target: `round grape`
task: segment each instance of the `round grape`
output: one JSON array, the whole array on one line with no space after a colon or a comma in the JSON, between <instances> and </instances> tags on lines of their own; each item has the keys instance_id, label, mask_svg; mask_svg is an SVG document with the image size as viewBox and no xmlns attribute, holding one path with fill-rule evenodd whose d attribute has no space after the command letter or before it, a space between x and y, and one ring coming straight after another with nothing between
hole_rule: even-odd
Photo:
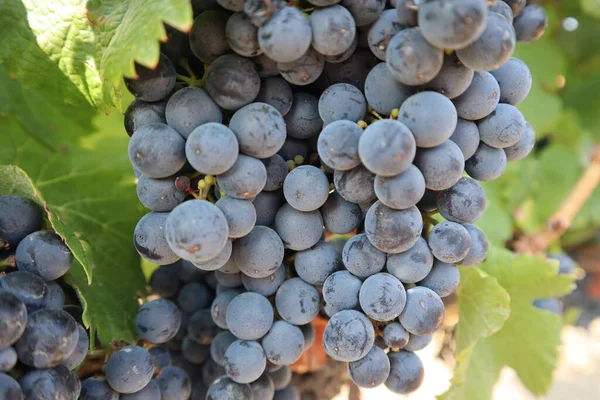
<instances>
[{"instance_id":1,"label":"round grape","mask_svg":"<svg viewBox=\"0 0 600 400\"><path fill-rule=\"evenodd\" d=\"M406 251L401 253L388 255L386 265L388 272L398 278L401 282L409 284L419 282L427 276L431 270L434 260L433 256L425 239L419 238L415 245Z\"/></svg>"},{"instance_id":2,"label":"round grape","mask_svg":"<svg viewBox=\"0 0 600 400\"><path fill-rule=\"evenodd\" d=\"M373 346L375 335L373 326L369 319L363 314L354 310L344 310L333 315L327 324L323 336L323 343L325 350L329 356L336 360L346 362L358 361L367 355Z\"/></svg>"},{"instance_id":3,"label":"round grape","mask_svg":"<svg viewBox=\"0 0 600 400\"><path fill-rule=\"evenodd\" d=\"M452 141L448 140L435 148L419 149L414 160L414 165L419 168L424 177L426 188L432 190L438 191L450 188L458 182L462 175L465 167L465 162L463 154L459 147Z\"/></svg>"}]
</instances>

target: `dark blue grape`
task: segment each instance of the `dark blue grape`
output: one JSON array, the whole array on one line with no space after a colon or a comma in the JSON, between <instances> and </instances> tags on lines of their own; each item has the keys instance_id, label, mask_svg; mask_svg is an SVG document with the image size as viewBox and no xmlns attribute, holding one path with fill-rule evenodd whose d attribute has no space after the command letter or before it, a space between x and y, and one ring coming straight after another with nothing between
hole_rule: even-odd
<instances>
[{"instance_id":1,"label":"dark blue grape","mask_svg":"<svg viewBox=\"0 0 600 400\"><path fill-rule=\"evenodd\" d=\"M28 312L32 312L44 306L44 300L47 293L47 286L43 279L38 275L29 272L21 271L14 271L0 278L0 288L14 295L19 300L25 304Z\"/></svg>"},{"instance_id":2,"label":"dark blue grape","mask_svg":"<svg viewBox=\"0 0 600 400\"><path fill-rule=\"evenodd\" d=\"M162 299L156 299L142 305L136 317L136 326L138 333L143 339L152 343L163 343L173 338L178 331L181 321L181 313L175 304L168 300ZM187 285L194 285L193 282Z\"/></svg>"},{"instance_id":3,"label":"dark blue grape","mask_svg":"<svg viewBox=\"0 0 600 400\"><path fill-rule=\"evenodd\" d=\"M431 190L438 191L450 188L460 179L464 171L465 163L464 157L460 148L452 140L448 140L435 148L419 149L416 155L414 163L422 173L425 179L426 188Z\"/></svg>"},{"instance_id":4,"label":"dark blue grape","mask_svg":"<svg viewBox=\"0 0 600 400\"><path fill-rule=\"evenodd\" d=\"M383 177L377 176L375 180L374 189L377 196L378 200L388 207L395 209L406 209L415 206L422 198L426 189L424 176L416 166L410 165L406 170L395 176L391 177Z\"/></svg>"},{"instance_id":5,"label":"dark blue grape","mask_svg":"<svg viewBox=\"0 0 600 400\"><path fill-rule=\"evenodd\" d=\"M276 391L284 388L290 384L291 380L293 375L291 370L288 366L284 366L274 371L266 373L272 380L274 384L274 388Z\"/></svg>"},{"instance_id":6,"label":"dark blue grape","mask_svg":"<svg viewBox=\"0 0 600 400\"><path fill-rule=\"evenodd\" d=\"M222 10L208 10L203 12L196 17L189 35L189 39L190 47L195 56L205 63L211 64L220 56L230 52L230 48L226 36L226 25L230 14Z\"/></svg>"},{"instance_id":7,"label":"dark blue grape","mask_svg":"<svg viewBox=\"0 0 600 400\"><path fill-rule=\"evenodd\" d=\"M322 215L325 228L329 232L337 234L347 234L357 229L362 221L362 213L358 204L350 202L346 200L336 192L330 194L327 200L320 209Z\"/></svg>"},{"instance_id":8,"label":"dark blue grape","mask_svg":"<svg viewBox=\"0 0 600 400\"><path fill-rule=\"evenodd\" d=\"M275 299L276 310L283 320L295 325L303 325L309 323L318 315L320 304L320 296L318 290L313 286L305 282L299 278L293 278L284 282L278 290Z\"/></svg>"},{"instance_id":9,"label":"dark blue grape","mask_svg":"<svg viewBox=\"0 0 600 400\"><path fill-rule=\"evenodd\" d=\"M120 394L120 400L161 400L161 393L160 388L156 380L153 379L141 390L135 393L129 394Z\"/></svg>"},{"instance_id":10,"label":"dark blue grape","mask_svg":"<svg viewBox=\"0 0 600 400\"><path fill-rule=\"evenodd\" d=\"M538 309L548 311L555 314L560 315L562 314L562 305L559 299L555 298L549 298L545 299L537 299L533 301L533 305Z\"/></svg>"},{"instance_id":11,"label":"dark blue grape","mask_svg":"<svg viewBox=\"0 0 600 400\"><path fill-rule=\"evenodd\" d=\"M217 181L221 190L227 195L239 199L251 199L260 193L263 189L267 180L267 172L265 167L261 161L252 157L240 154L231 168L225 173L217 177Z\"/></svg>"},{"instance_id":12,"label":"dark blue grape","mask_svg":"<svg viewBox=\"0 0 600 400\"><path fill-rule=\"evenodd\" d=\"M245 57L253 57L263 52L259 45L257 36L258 28L254 25L249 17L244 12L236 12L229 17L226 26L226 35L227 41L232 50L238 54Z\"/></svg>"},{"instance_id":13,"label":"dark blue grape","mask_svg":"<svg viewBox=\"0 0 600 400\"><path fill-rule=\"evenodd\" d=\"M329 192L329 182L326 175L320 169L310 165L302 165L292 170L286 177L283 187L284 196L290 205L299 211L307 212L316 210L322 206L328 198Z\"/></svg>"},{"instance_id":14,"label":"dark blue grape","mask_svg":"<svg viewBox=\"0 0 600 400\"><path fill-rule=\"evenodd\" d=\"M152 69L136 64L136 77L133 79L129 78L125 78L125 84L129 91L138 99L149 102L155 102L166 98L174 89L176 81L176 72L172 62L169 58L162 54L157 63Z\"/></svg>"},{"instance_id":15,"label":"dark blue grape","mask_svg":"<svg viewBox=\"0 0 600 400\"><path fill-rule=\"evenodd\" d=\"M128 150L129 158L133 166L143 173L143 175L154 178L165 178L175 174L184 166L186 160L185 155L185 140L180 134L168 125L160 123L154 123L145 126L137 130L130 139Z\"/></svg>"},{"instance_id":16,"label":"dark blue grape","mask_svg":"<svg viewBox=\"0 0 600 400\"><path fill-rule=\"evenodd\" d=\"M201 125L209 122L218 123L222 123L222 113L218 106L202 88L188 87L176 92L169 100L166 107L166 119L167 123L181 134L185 138L189 137L192 131Z\"/></svg>"},{"instance_id":17,"label":"dark blue grape","mask_svg":"<svg viewBox=\"0 0 600 400\"><path fill-rule=\"evenodd\" d=\"M206 90L214 101L222 108L227 110L234 111L252 102L256 97L260 88L260 78L254 67L254 64L249 60L240 56L232 54L227 54L221 56L214 61L207 73L205 86Z\"/></svg>"},{"instance_id":18,"label":"dark blue grape","mask_svg":"<svg viewBox=\"0 0 600 400\"><path fill-rule=\"evenodd\" d=\"M367 388L374 388L384 383L387 379L390 373L390 362L387 355L383 350L376 346L373 346L367 355L359 360L348 363L348 372L351 379L357 386Z\"/></svg>"},{"instance_id":19,"label":"dark blue grape","mask_svg":"<svg viewBox=\"0 0 600 400\"><path fill-rule=\"evenodd\" d=\"M275 365L290 365L298 360L302 353L304 348L304 337L302 331L296 326L284 321L276 321L266 335L262 338L262 346L268 360Z\"/></svg>"},{"instance_id":20,"label":"dark blue grape","mask_svg":"<svg viewBox=\"0 0 600 400\"><path fill-rule=\"evenodd\" d=\"M391 114L392 110L400 108L403 102L414 93L414 89L404 85L397 81L388 69L386 63L379 63L369 72L364 83L364 91L366 99L371 107L380 114L387 115Z\"/></svg>"},{"instance_id":21,"label":"dark blue grape","mask_svg":"<svg viewBox=\"0 0 600 400\"><path fill-rule=\"evenodd\" d=\"M526 123L525 131L521 139L515 144L509 147L503 149L506 155L507 161L518 161L526 157L533 149L535 145L536 141L535 133L533 129L529 123Z\"/></svg>"},{"instance_id":22,"label":"dark blue grape","mask_svg":"<svg viewBox=\"0 0 600 400\"><path fill-rule=\"evenodd\" d=\"M268 276L275 272L283 260L284 254L284 249L282 240L274 230L264 226L255 226L249 234L236 241L233 250L233 255L236 263L242 272L250 277L259 278L263 278Z\"/></svg>"},{"instance_id":23,"label":"dark blue grape","mask_svg":"<svg viewBox=\"0 0 600 400\"><path fill-rule=\"evenodd\" d=\"M462 152L465 160L469 159L476 151L479 145L480 141L479 131L475 122L458 118L457 125L455 130L450 138L460 149Z\"/></svg>"},{"instance_id":24,"label":"dark blue grape","mask_svg":"<svg viewBox=\"0 0 600 400\"><path fill-rule=\"evenodd\" d=\"M177 303L182 312L195 312L206 307L209 303L211 296L209 290L205 284L198 282L189 282L182 286L177 298ZM174 313L176 311L171 308Z\"/></svg>"},{"instance_id":25,"label":"dark blue grape","mask_svg":"<svg viewBox=\"0 0 600 400\"><path fill-rule=\"evenodd\" d=\"M323 231L323 220L319 210L304 212L298 211L288 204L284 204L278 211L275 217L274 226L276 232L285 246L289 249L299 251L307 249L316 244L321 238Z\"/></svg>"},{"instance_id":26,"label":"dark blue grape","mask_svg":"<svg viewBox=\"0 0 600 400\"><path fill-rule=\"evenodd\" d=\"M311 248L303 251L297 252L294 262L294 266L297 273L300 278L309 283L316 286L322 286L328 276L337 270L342 266L341 256L337 251L334 246L329 243L321 241Z\"/></svg>"},{"instance_id":27,"label":"dark blue grape","mask_svg":"<svg viewBox=\"0 0 600 400\"><path fill-rule=\"evenodd\" d=\"M227 376L223 376L212 383L209 388L206 396L206 400L255 400L250 385L237 383L228 377Z\"/></svg>"},{"instance_id":28,"label":"dark blue grape","mask_svg":"<svg viewBox=\"0 0 600 400\"><path fill-rule=\"evenodd\" d=\"M309 323L304 325L299 326L303 334L304 339L304 343L303 347L305 351L311 347L315 341L315 329L312 324L313 323Z\"/></svg>"},{"instance_id":29,"label":"dark blue grape","mask_svg":"<svg viewBox=\"0 0 600 400\"><path fill-rule=\"evenodd\" d=\"M105 372L107 381L113 390L123 394L134 393L144 388L150 381L152 377L154 369L154 364L150 355L146 350L141 347L135 346L127 346L112 354L107 363Z\"/></svg>"},{"instance_id":30,"label":"dark blue grape","mask_svg":"<svg viewBox=\"0 0 600 400\"><path fill-rule=\"evenodd\" d=\"M316 81L321 75L325 66L325 60L324 56L311 48L302 56L296 60L288 62L278 62L277 66L281 76L288 82L300 86L306 86Z\"/></svg>"},{"instance_id":31,"label":"dark blue grape","mask_svg":"<svg viewBox=\"0 0 600 400\"><path fill-rule=\"evenodd\" d=\"M231 332L227 331L223 331L216 335L210 345L210 354L212 359L219 365L224 366L225 361L224 359L227 348L234 342L238 340Z\"/></svg>"},{"instance_id":32,"label":"dark blue grape","mask_svg":"<svg viewBox=\"0 0 600 400\"><path fill-rule=\"evenodd\" d=\"M385 383L386 387L393 392L399 394L407 394L416 390L422 384L424 377L424 372L423 365L418 356L411 352L402 351L389 353L388 356L390 363L390 373L388 378Z\"/></svg>"},{"instance_id":33,"label":"dark blue grape","mask_svg":"<svg viewBox=\"0 0 600 400\"><path fill-rule=\"evenodd\" d=\"M386 2L383 0L342 0L341 5L345 7L350 13L354 19L356 26L363 26L371 24L380 16L384 9Z\"/></svg>"},{"instance_id":34,"label":"dark blue grape","mask_svg":"<svg viewBox=\"0 0 600 400\"><path fill-rule=\"evenodd\" d=\"M362 282L359 278L353 275L348 271L339 271L330 275L325 281L323 285L323 297L328 306L329 305L339 311L357 308L359 305L359 294Z\"/></svg>"},{"instance_id":35,"label":"dark blue grape","mask_svg":"<svg viewBox=\"0 0 600 400\"><path fill-rule=\"evenodd\" d=\"M24 395L22 390L18 383L10 376L0 372L0 398L4 399L17 400L24 400ZM105 400L118 400L118 398L114 399L108 398Z\"/></svg>"},{"instance_id":36,"label":"dark blue grape","mask_svg":"<svg viewBox=\"0 0 600 400\"><path fill-rule=\"evenodd\" d=\"M445 263L457 263L464 259L468 253L471 245L470 236L467 230L461 225L457 223L448 221L444 221L436 225L431 231L428 237L428 243L433 255L439 260Z\"/></svg>"},{"instance_id":37,"label":"dark blue grape","mask_svg":"<svg viewBox=\"0 0 600 400\"><path fill-rule=\"evenodd\" d=\"M318 105L319 114L325 125L341 120L348 120L353 122L357 122L363 119L367 111L367 105L365 97L359 89L352 85L347 83L337 83L329 87L321 94Z\"/></svg>"},{"instance_id":38,"label":"dark blue grape","mask_svg":"<svg viewBox=\"0 0 600 400\"><path fill-rule=\"evenodd\" d=\"M517 41L527 43L538 40L545 32L548 25L548 17L543 7L537 4L528 4L519 15L515 17L513 24L516 34Z\"/></svg>"},{"instance_id":39,"label":"dark blue grape","mask_svg":"<svg viewBox=\"0 0 600 400\"><path fill-rule=\"evenodd\" d=\"M489 146L484 143L481 143L478 149L472 157L465 162L465 170L469 176L476 180L485 182L494 180L500 177L503 173L506 167L507 157L505 151L502 149L494 148Z\"/></svg>"},{"instance_id":40,"label":"dark blue grape","mask_svg":"<svg viewBox=\"0 0 600 400\"><path fill-rule=\"evenodd\" d=\"M312 30L312 47L321 54L325 55L334 56L344 53L353 43L356 33L356 24L349 10L339 5L332 5L332 6L315 10L310 16L310 22Z\"/></svg>"},{"instance_id":41,"label":"dark blue grape","mask_svg":"<svg viewBox=\"0 0 600 400\"><path fill-rule=\"evenodd\" d=\"M484 261L488 254L489 242L487 237L483 231L477 226L468 224L464 224L463 226L469 233L471 240L471 247L467 255L464 259L460 261L460 264L464 266L474 266Z\"/></svg>"},{"instance_id":42,"label":"dark blue grape","mask_svg":"<svg viewBox=\"0 0 600 400\"><path fill-rule=\"evenodd\" d=\"M268 104L256 102L241 108L235 112L230 121L229 127L235 134L239 143L240 152L253 157L260 158L267 158L272 156L278 152L284 144L286 137L286 130L285 123L282 116L276 108Z\"/></svg>"},{"instance_id":43,"label":"dark blue grape","mask_svg":"<svg viewBox=\"0 0 600 400\"><path fill-rule=\"evenodd\" d=\"M273 309L269 301L263 296L257 293L247 292L249 293L243 293L235 297L229 304L227 308L226 317L227 328L238 338L244 340L257 340L263 337L269 330L273 323L274 316Z\"/></svg>"},{"instance_id":44,"label":"dark blue grape","mask_svg":"<svg viewBox=\"0 0 600 400\"><path fill-rule=\"evenodd\" d=\"M168 298L176 295L179 290L181 283L175 272L175 269L169 265L167 266L162 266L155 270L150 277L149 284L152 293L164 298Z\"/></svg>"},{"instance_id":45,"label":"dark blue grape","mask_svg":"<svg viewBox=\"0 0 600 400\"><path fill-rule=\"evenodd\" d=\"M60 365L54 368L42 369L33 369L29 371L19 379L19 383L27 400L38 400L55 399L74 400L78 399L82 388L81 383L76 375L63 366ZM116 397L104 397L104 399L112 399ZM14 400L13 396L6 399Z\"/></svg>"},{"instance_id":46,"label":"dark blue grape","mask_svg":"<svg viewBox=\"0 0 600 400\"><path fill-rule=\"evenodd\" d=\"M151 178L141 175L138 180L136 189L138 198L143 205L152 211L163 212L170 211L182 202L183 202L186 196L185 192L178 190L175 183L176 177L171 177L160 179Z\"/></svg>"},{"instance_id":47,"label":"dark blue grape","mask_svg":"<svg viewBox=\"0 0 600 400\"><path fill-rule=\"evenodd\" d=\"M272 400L275 392L274 385L272 380L269 375L264 374L255 381L250 384L254 398L255 399L259 399Z\"/></svg>"},{"instance_id":48,"label":"dark blue grape","mask_svg":"<svg viewBox=\"0 0 600 400\"><path fill-rule=\"evenodd\" d=\"M162 370L160 375L158 376L157 381L159 388L160 388L161 398L176 400L187 400L191 393L191 379L185 371L175 366L168 366Z\"/></svg>"},{"instance_id":49,"label":"dark blue grape","mask_svg":"<svg viewBox=\"0 0 600 400\"><path fill-rule=\"evenodd\" d=\"M284 117L290 110L293 104L293 93L291 87L285 80L280 77L270 77L262 80L260 90L255 100L258 102L266 103L272 106Z\"/></svg>"},{"instance_id":50,"label":"dark blue grape","mask_svg":"<svg viewBox=\"0 0 600 400\"><path fill-rule=\"evenodd\" d=\"M501 94L499 85L493 75L487 72L475 72L471 84L464 93L453 100L455 107L460 118L473 121L482 119L491 113L495 109L499 102Z\"/></svg>"},{"instance_id":51,"label":"dark blue grape","mask_svg":"<svg viewBox=\"0 0 600 400\"><path fill-rule=\"evenodd\" d=\"M433 256L425 239L419 238L415 245L406 251L401 253L388 255L386 265L388 272L404 283L415 283L425 278L431 270L434 260Z\"/></svg>"},{"instance_id":52,"label":"dark blue grape","mask_svg":"<svg viewBox=\"0 0 600 400\"><path fill-rule=\"evenodd\" d=\"M20 339L14 346L19 356L19 360L26 365L37 368L48 368L57 366L65 359L71 355L77 346L79 333L77 324L73 318L66 312L62 310L41 309L33 313L28 316L27 325L25 331Z\"/></svg>"},{"instance_id":53,"label":"dark blue grape","mask_svg":"<svg viewBox=\"0 0 600 400\"><path fill-rule=\"evenodd\" d=\"M12 248L16 248L20 241L26 236L41 229L43 225L43 216L41 207L33 201L23 196L17 195L8 195L4 196L0 196L0 243L3 247L6 244Z\"/></svg>"},{"instance_id":54,"label":"dark blue grape","mask_svg":"<svg viewBox=\"0 0 600 400\"><path fill-rule=\"evenodd\" d=\"M408 342L410 334L406 330L401 324L397 322L393 322L386 326L383 331L383 339L386 345L390 348L396 350L404 348Z\"/></svg>"},{"instance_id":55,"label":"dark blue grape","mask_svg":"<svg viewBox=\"0 0 600 400\"><path fill-rule=\"evenodd\" d=\"M62 360L61 364L68 368L69 370L73 370L82 363L87 355L89 347L89 339L88 335L86 331L82 326L78 324L78 340L75 348L73 352L66 358Z\"/></svg>"},{"instance_id":56,"label":"dark blue grape","mask_svg":"<svg viewBox=\"0 0 600 400\"><path fill-rule=\"evenodd\" d=\"M372 319L378 321L391 321L400 315L406 303L406 292L401 282L392 275L384 273L378 273L366 279L362 285L359 294L359 302L363 311Z\"/></svg>"},{"instance_id":57,"label":"dark blue grape","mask_svg":"<svg viewBox=\"0 0 600 400\"><path fill-rule=\"evenodd\" d=\"M82 400L119 400L119 393L113 391L106 381L104 377L92 377L83 381L81 385L81 391L79 399Z\"/></svg>"},{"instance_id":58,"label":"dark blue grape","mask_svg":"<svg viewBox=\"0 0 600 400\"><path fill-rule=\"evenodd\" d=\"M431 90L442 94L448 98L453 99L464 93L471 84L474 74L473 70L463 65L458 58L455 53L445 56L442 68L435 78L423 86L428 90Z\"/></svg>"},{"instance_id":59,"label":"dark blue grape","mask_svg":"<svg viewBox=\"0 0 600 400\"><path fill-rule=\"evenodd\" d=\"M164 368L172 364L172 358L170 353L165 346L161 345L157 345L147 350L152 358L154 365L159 368Z\"/></svg>"},{"instance_id":60,"label":"dark blue grape","mask_svg":"<svg viewBox=\"0 0 600 400\"><path fill-rule=\"evenodd\" d=\"M259 343L255 341L237 340L230 345L225 352L224 363L224 367L227 374L232 380L238 383L249 383L254 381L262 375L266 366L266 357L262 347Z\"/></svg>"},{"instance_id":61,"label":"dark blue grape","mask_svg":"<svg viewBox=\"0 0 600 400\"><path fill-rule=\"evenodd\" d=\"M433 337L432 335L427 335L419 336L411 334L410 335L408 342L404 348L404 350L413 352L421 350L427 346L432 341Z\"/></svg>"},{"instance_id":62,"label":"dark blue grape","mask_svg":"<svg viewBox=\"0 0 600 400\"><path fill-rule=\"evenodd\" d=\"M370 207L365 219L365 232L369 240L378 250L388 253L400 253L408 250L417 242L421 234L423 227L423 223L421 215L418 209L414 206L405 210L395 210L387 207L378 201Z\"/></svg>"},{"instance_id":63,"label":"dark blue grape","mask_svg":"<svg viewBox=\"0 0 600 400\"><path fill-rule=\"evenodd\" d=\"M358 234L349 239L345 244L342 253L342 259L345 266L350 272L360 278L367 278L381 271L385 265L386 259L386 254L374 246L369 240L366 234Z\"/></svg>"},{"instance_id":64,"label":"dark blue grape","mask_svg":"<svg viewBox=\"0 0 600 400\"><path fill-rule=\"evenodd\" d=\"M339 361L350 362L359 360L368 354L373 345L375 336L373 325L365 315L355 310L344 310L334 314L328 322L323 335L323 343L325 350L329 356Z\"/></svg>"},{"instance_id":65,"label":"dark blue grape","mask_svg":"<svg viewBox=\"0 0 600 400\"><path fill-rule=\"evenodd\" d=\"M57 279L62 276L69 270L74 258L68 247L58 235L52 231L37 231L26 236L19 244L16 251L15 256L16 263L19 270L34 273L40 276L47 281L51 281Z\"/></svg>"},{"instance_id":66,"label":"dark blue grape","mask_svg":"<svg viewBox=\"0 0 600 400\"><path fill-rule=\"evenodd\" d=\"M27 322L27 310L25 305L16 295L4 290L0 290L0 348L5 348L15 343L22 335L25 330Z\"/></svg>"},{"instance_id":67,"label":"dark blue grape","mask_svg":"<svg viewBox=\"0 0 600 400\"><path fill-rule=\"evenodd\" d=\"M532 86L532 75L530 70L526 63L519 59L513 57L499 68L490 72L498 82L500 89L500 102L515 105L519 104L526 98L530 91ZM503 2L498 2L498 4L503 4Z\"/></svg>"},{"instance_id":68,"label":"dark blue grape","mask_svg":"<svg viewBox=\"0 0 600 400\"><path fill-rule=\"evenodd\" d=\"M367 38L369 47L375 56L381 60L385 61L386 50L389 42L396 33L405 28L405 26L399 22L398 23L396 10L392 9L389 9L384 11L378 19L370 26Z\"/></svg>"},{"instance_id":69,"label":"dark blue grape","mask_svg":"<svg viewBox=\"0 0 600 400\"><path fill-rule=\"evenodd\" d=\"M7 347L0 350L0 372L10 372L15 366L17 362L17 354L13 347Z\"/></svg>"},{"instance_id":70,"label":"dark blue grape","mask_svg":"<svg viewBox=\"0 0 600 400\"><path fill-rule=\"evenodd\" d=\"M299 92L294 94L293 98L292 107L285 117L285 120L287 133L290 137L300 139L305 139L320 133L322 126L322 121L320 118L318 108L318 99L312 95L307 93ZM287 157L280 153L284 159L292 159L296 155L301 154L298 150L292 151L291 157Z\"/></svg>"},{"instance_id":71,"label":"dark blue grape","mask_svg":"<svg viewBox=\"0 0 600 400\"><path fill-rule=\"evenodd\" d=\"M168 242L165 236L166 231L165 229L170 213L150 212L140 219L134 230L134 244L137 251L143 258L149 262L162 265L171 264L179 260L179 255L174 252Z\"/></svg>"},{"instance_id":72,"label":"dark blue grape","mask_svg":"<svg viewBox=\"0 0 600 400\"><path fill-rule=\"evenodd\" d=\"M309 21L302 12L292 7L286 6L272 17L266 24L259 28L258 35L259 44L266 56L278 62L290 62L298 59L304 55L309 49L312 39L312 33Z\"/></svg>"},{"instance_id":73,"label":"dark blue grape","mask_svg":"<svg viewBox=\"0 0 600 400\"><path fill-rule=\"evenodd\" d=\"M431 271L426 278L419 282L419 285L428 288L432 290L441 297L446 297L455 292L460 282L460 272L456 265L447 263L437 260L435 260L433 267Z\"/></svg>"},{"instance_id":74,"label":"dark blue grape","mask_svg":"<svg viewBox=\"0 0 600 400\"><path fill-rule=\"evenodd\" d=\"M347 171L335 170L334 177L334 185L337 192L347 201L359 204L369 202L377 198L374 189L375 175L369 172L364 166L360 165Z\"/></svg>"},{"instance_id":75,"label":"dark blue grape","mask_svg":"<svg viewBox=\"0 0 600 400\"><path fill-rule=\"evenodd\" d=\"M440 327L444 321L445 313L444 305L440 297L433 291L429 288L417 286L406 290L407 299L405 307L399 318L399 320L403 327L412 334L419 335L427 335L432 333Z\"/></svg>"},{"instance_id":76,"label":"dark blue grape","mask_svg":"<svg viewBox=\"0 0 600 400\"><path fill-rule=\"evenodd\" d=\"M497 148L504 148L509 147L515 144L521 139L524 134L526 126L526 122L522 113L515 107L509 104L499 104L490 115L477 122L481 140L489 146Z\"/></svg>"}]
</instances>

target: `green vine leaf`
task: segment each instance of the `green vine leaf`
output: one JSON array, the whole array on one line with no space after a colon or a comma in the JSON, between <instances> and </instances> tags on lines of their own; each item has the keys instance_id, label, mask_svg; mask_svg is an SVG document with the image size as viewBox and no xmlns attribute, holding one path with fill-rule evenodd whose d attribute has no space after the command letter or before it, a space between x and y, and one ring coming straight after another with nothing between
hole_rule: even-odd
<instances>
[{"instance_id":1,"label":"green vine leaf","mask_svg":"<svg viewBox=\"0 0 600 400\"><path fill-rule=\"evenodd\" d=\"M1 86L4 80L0 78L0 92L7 90L21 90L20 96L26 99L38 123L51 127L49 132L55 151L49 150L32 137L19 121L19 117L13 112L0 116L1 145L0 150L0 164L17 165L23 170L5 166L0 173L0 193L19 191L35 199L45 206L52 226L64 237L81 267L74 265L65 277L66 281L75 288L84 307L84 323L96 326L101 344L106 346L115 340L135 341L137 337L134 321L138 309L137 296L145 292L145 280L140 267L140 259L132 244L133 227L144 212L137 200L134 177L131 171L127 155L127 136L114 126L115 121L122 123L121 117L116 114L109 116L93 112L89 106L79 107L53 104L46 94L36 90L26 90L17 85ZM91 134L81 139L81 132ZM88 284L93 275L93 285ZM0 77L5 72L0 68Z\"/></svg>"},{"instance_id":2,"label":"green vine leaf","mask_svg":"<svg viewBox=\"0 0 600 400\"><path fill-rule=\"evenodd\" d=\"M90 104L106 112L114 105L121 110L121 84L123 76L135 77L134 61L151 68L159 59L159 40L166 40L166 34L163 22L183 31L190 30L193 16L190 0L166 0L162 1L142 0L93 0L89 2L62 0L51 1L37 0L7 0L0 3L0 25L5 28L0 47L0 60L10 75L16 77L28 88L39 88L70 104Z\"/></svg>"},{"instance_id":3,"label":"green vine leaf","mask_svg":"<svg viewBox=\"0 0 600 400\"><path fill-rule=\"evenodd\" d=\"M489 400L492 396L492 390L503 367L508 366L514 369L523 383L536 396L546 393L552 382L552 373L558 361L558 347L560 343L560 332L563 325L559 316L535 308L532 304L533 300L540 298L558 297L568 294L573 288L573 277L558 274L557 262L544 260L540 257L516 254L504 249L492 248L487 260L471 271L461 270L461 278L467 278L461 284L458 295L460 310L457 338L457 367L451 389L439 398L446 399ZM510 315L502 325L501 320L505 317L507 304L510 304Z\"/></svg>"}]
</instances>

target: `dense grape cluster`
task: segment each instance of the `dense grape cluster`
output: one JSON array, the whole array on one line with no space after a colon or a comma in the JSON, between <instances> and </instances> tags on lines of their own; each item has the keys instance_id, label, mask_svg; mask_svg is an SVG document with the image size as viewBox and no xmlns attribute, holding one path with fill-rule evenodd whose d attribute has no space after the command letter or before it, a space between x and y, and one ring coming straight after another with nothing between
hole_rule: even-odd
<instances>
[{"instance_id":1,"label":"dense grape cluster","mask_svg":"<svg viewBox=\"0 0 600 400\"><path fill-rule=\"evenodd\" d=\"M415 352L426 346L445 319L443 298L455 292L460 280L457 265L474 266L486 259L488 243L485 233L474 224L483 214L487 199L480 183L500 177L509 161L524 159L535 146L535 133L516 106L527 97L533 81L526 63L512 56L517 41L532 42L542 35L548 22L542 7L522 1L452 0L394 0L390 6L383 0L310 0L306 9L277 0L220 0L195 4L196 19L189 36L173 30L155 69L138 68L138 78L125 81L136 98L125 114L125 126L131 137L128 152L138 180L138 199L150 210L135 227L134 247L149 263L160 264L149 284L158 298L143 305L136 321L141 338L181 355L187 366L168 366L162 370L182 379L170 398L196 398L206 390L208 399L296 399L300 394L289 384L290 368L310 346L315 335L310 322L320 315L330 318L323 336L324 349L332 359L348 363L348 372L355 385L371 388L383 384L398 394L416 391L423 379L423 366ZM145 367L148 356L130 348L115 365L117 377L135 356ZM331 235L347 235L343 247L334 246ZM144 382L127 381L138 390L150 381L151 373Z\"/></svg>"},{"instance_id":2,"label":"dense grape cluster","mask_svg":"<svg viewBox=\"0 0 600 400\"><path fill-rule=\"evenodd\" d=\"M73 262L73 256L61 237L52 230L43 230L44 224L43 211L37 203L20 195L0 196L0 256L3 268L0 274L0 398L13 400L58 398L68 400L74 400L79 397L81 384L73 370L81 364L87 355L89 344L88 333L80 321L81 311L79 307L65 304L66 297L60 278L67 273Z\"/></svg>"}]
</instances>

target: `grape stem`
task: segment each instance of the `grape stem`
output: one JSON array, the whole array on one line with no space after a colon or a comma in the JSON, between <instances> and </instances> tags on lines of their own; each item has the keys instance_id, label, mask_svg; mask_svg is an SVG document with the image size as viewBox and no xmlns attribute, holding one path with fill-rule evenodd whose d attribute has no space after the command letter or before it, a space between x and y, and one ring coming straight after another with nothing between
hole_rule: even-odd
<instances>
[{"instance_id":1,"label":"grape stem","mask_svg":"<svg viewBox=\"0 0 600 400\"><path fill-rule=\"evenodd\" d=\"M0 259L0 270L3 270L9 268L13 268L16 266L14 254L3 259Z\"/></svg>"},{"instance_id":2,"label":"grape stem","mask_svg":"<svg viewBox=\"0 0 600 400\"><path fill-rule=\"evenodd\" d=\"M556 212L550 217L542 231L532 235L526 235L514 242L514 247L516 252L521 253L545 253L550 245L561 237L568 229L571 225L575 217L593 193L595 189L600 183L600 143L593 147L591 161L575 186Z\"/></svg>"}]
</instances>

